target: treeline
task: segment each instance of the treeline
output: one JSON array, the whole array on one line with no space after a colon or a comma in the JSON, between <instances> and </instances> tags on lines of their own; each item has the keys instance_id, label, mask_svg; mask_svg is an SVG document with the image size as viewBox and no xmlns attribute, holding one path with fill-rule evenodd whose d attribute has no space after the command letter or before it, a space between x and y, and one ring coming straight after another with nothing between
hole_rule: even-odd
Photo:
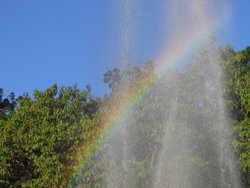
<instances>
[{"instance_id":1,"label":"treeline","mask_svg":"<svg viewBox=\"0 0 250 188\"><path fill-rule=\"evenodd\" d=\"M127 143L130 147L134 157L126 160L128 171L137 172L130 175L136 176L134 182L127 182L121 186L120 179L124 177L121 170L122 164L119 160L110 155L114 149L119 150L115 144L103 144L102 148L93 149L93 142L97 143L101 132L105 130L104 125L107 117L114 115L116 109L141 91L149 79L157 79L154 69L154 62L148 62L144 65L132 67L125 70L114 69L104 74L103 81L111 88L111 93L102 98L98 98L92 95L90 85L83 90L78 89L76 85L71 87L59 87L55 84L44 91L35 90L32 97L26 94L15 98L14 92L7 95L0 88L0 187L106 187L111 178L116 178L117 187L129 187L134 184L138 187L152 187L153 175L156 169L157 153L159 153L164 131L163 116L170 112L170 107L166 109L166 105L170 104L173 88L177 89L179 103L177 107L179 112L177 118L182 119L179 126L184 136L189 136L195 144L193 150L197 153L197 157L193 163L194 168L212 171L215 165L211 164L215 161L209 157L210 151L199 153L195 148L202 148L213 143L207 139L205 131L214 131L207 128L213 124L213 114L209 110L215 105L213 100L206 99L204 91L200 92L199 89L211 75L206 62L211 53L211 48L207 49L203 47L187 66L178 70L174 70L156 84L152 84L150 91L137 101L133 110L133 117L129 124ZM237 165L241 173L241 179L246 187L250 186L250 46L241 51L234 51L230 45L223 48L214 47L212 51L221 59L217 63L223 72L221 80L223 84L222 92L227 111L227 126L233 129L232 141L237 159ZM201 181L207 181L207 187L222 187L215 181L217 173L211 173L211 177L200 177ZM209 118L208 124L201 127L205 129L197 133L197 127L201 128L199 118ZM113 166L112 174L107 174L105 168L109 165ZM115 165L107 164L108 158L112 158ZM191 119L183 116L188 113L195 117ZM114 135L114 139L120 142L119 135ZM180 164L180 168L185 168L185 164ZM197 172L196 177L203 176ZM199 136L199 142L194 141ZM162 82L170 83L166 86Z\"/></svg>"}]
</instances>

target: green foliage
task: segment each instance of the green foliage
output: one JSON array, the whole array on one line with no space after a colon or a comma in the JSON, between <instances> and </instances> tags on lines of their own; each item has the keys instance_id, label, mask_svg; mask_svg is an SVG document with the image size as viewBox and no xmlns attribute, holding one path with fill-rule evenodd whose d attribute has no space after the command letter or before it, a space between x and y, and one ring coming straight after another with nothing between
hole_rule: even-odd
<instances>
[{"instance_id":1,"label":"green foliage","mask_svg":"<svg viewBox=\"0 0 250 188\"><path fill-rule=\"evenodd\" d=\"M242 179L249 179L249 160L250 156L249 151L250 146L249 121L249 95L250 91L249 84L249 60L238 54L244 54L248 57L244 52L234 52L231 46L227 46L223 49L219 49L210 44L210 47L204 46L183 71L174 71L168 74L165 78L161 78L161 82L151 86L150 90L137 103L129 122L127 143L132 150L134 159L125 159L124 163L129 167L128 171L135 172L133 179L137 179L137 182L128 182L123 186L152 187L152 174L155 173L156 157L155 153L159 153L163 137L164 127L164 116L168 116L171 110L171 102L173 94L177 94L178 106L176 106L178 114L175 121L176 134L181 136L177 140L176 146L181 150L181 145L178 144L182 137L189 138L193 145L188 152L193 153L194 157L190 157L185 153L181 156L176 156L175 160L179 161L178 168L182 171L188 171L188 169L196 169L191 173L200 179L200 186L207 180L207 186L214 187L219 186L218 178L219 166L220 161L211 157L216 155L218 151L214 151L213 146L217 144L208 135L215 135L212 137L219 137L218 130L212 126L217 123L215 119L218 115L217 101L217 97L209 87L204 90L204 85L210 84L210 87L217 89L220 88L217 82L222 79L224 86L221 91L225 99L227 107L229 111L227 119L220 123L226 124L226 130L235 125L235 133L237 140L236 144L239 154L242 168L245 172ZM146 69L142 66L137 66L124 71L117 70L109 71L105 76L104 81L110 85L113 92L108 100L123 100L124 96L124 92L129 94L131 89L139 87L144 75L151 77L150 69ZM216 77L215 71L210 71L210 69L220 70L219 66L222 67L224 78ZM121 168L117 167L113 173L122 175ZM212 174L205 178L204 174ZM216 60L210 59L214 56ZM206 80L211 80L209 84ZM229 122L235 122L233 125ZM212 97L206 98L207 95Z\"/></svg>"},{"instance_id":2,"label":"green foliage","mask_svg":"<svg viewBox=\"0 0 250 188\"><path fill-rule=\"evenodd\" d=\"M88 85L85 91L80 91L76 86L58 88L57 84L43 91L34 90L33 97L25 95L16 99L13 92L9 97L3 97L3 90L0 88L0 187L92 187L101 188L106 186L109 179L115 177L118 185L125 176L121 166L126 163L128 176L133 176L134 182L125 181L121 187L152 187L153 176L156 172L156 167L164 134L165 120L170 114L173 109L171 101L177 100L175 108L178 113L175 122L175 128L172 134L177 135L173 144L180 152L176 154L173 160L177 161L179 172L173 176L181 174L190 169L196 169L191 173L201 181L199 183L206 181L208 187L215 187L220 184L215 181L217 176L216 169L219 161L210 157L217 152L212 147L215 143L208 135L218 136L217 129L211 126L217 122L213 121L217 113L216 100L210 96L209 100L206 95L213 96L213 91L208 89L204 90L207 78L211 80L212 87L217 88L215 75L211 69L209 55L214 55L221 58L222 62L215 62L213 66L221 66L223 73L223 88L222 92L228 111L226 123L228 127L234 126L235 149L238 155L239 166L242 170L242 178L248 187L250 183L250 47L236 53L230 45L220 49L210 46L209 48L203 47L188 65L182 70L171 71L166 77L162 77L156 84L152 84L134 106L132 113L126 113L128 117L132 117L127 128L128 134L127 143L131 149L132 157L122 160L114 160L111 175L106 173L105 169L110 158L109 151L122 149L115 145L123 140L119 135L115 137L117 143L104 146L93 152L93 143L98 141L100 133L105 130L105 119L115 114L118 107L128 101L142 91L146 83L158 78L154 71L154 65L151 61L142 66L131 67L125 70L114 69L104 74L104 82L108 84L112 92L103 99L94 98L91 94L91 89ZM193 144L186 153L180 150L186 151L180 143L183 137L188 138ZM208 172L212 174L208 177L204 177ZM82 168L81 163L88 161ZM190 182L184 186L191 186ZM192 152L192 157L188 154Z\"/></svg>"},{"instance_id":3,"label":"green foliage","mask_svg":"<svg viewBox=\"0 0 250 188\"><path fill-rule=\"evenodd\" d=\"M56 187L56 185L63 185L62 180L68 176L67 172L69 172L68 166L73 159L75 150L79 142L83 142L88 139L92 126L91 120L95 117L95 113L99 105L97 100L90 95L90 89L82 92L75 86L74 87L58 88L56 84L42 92L35 89L33 101L28 95L23 97L18 100L19 104L15 111L9 115L8 121L1 121L1 136L0 147L1 165L0 182L1 186L43 187Z\"/></svg>"},{"instance_id":4,"label":"green foliage","mask_svg":"<svg viewBox=\"0 0 250 188\"><path fill-rule=\"evenodd\" d=\"M226 59L223 66L225 74L225 96L228 106L229 111L230 109L230 116L234 122L235 126L236 141L235 145L238 150L238 153L240 158L240 162L243 172L243 180L250 186L250 47L245 48L247 49L237 52L231 52L231 57Z\"/></svg>"},{"instance_id":5,"label":"green foliage","mask_svg":"<svg viewBox=\"0 0 250 188\"><path fill-rule=\"evenodd\" d=\"M6 114L11 113L14 109L16 106L16 100L14 92L11 92L9 96L8 97L4 97L4 92L2 88L0 88L0 119L4 119L6 118Z\"/></svg>"}]
</instances>

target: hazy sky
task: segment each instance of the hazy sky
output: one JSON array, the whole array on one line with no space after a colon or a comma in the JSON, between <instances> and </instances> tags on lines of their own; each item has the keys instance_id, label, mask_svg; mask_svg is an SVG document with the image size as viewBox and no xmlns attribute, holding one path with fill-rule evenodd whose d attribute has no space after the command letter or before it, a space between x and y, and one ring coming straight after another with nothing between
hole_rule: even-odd
<instances>
[{"instance_id":1,"label":"hazy sky","mask_svg":"<svg viewBox=\"0 0 250 188\"><path fill-rule=\"evenodd\" d=\"M81 89L87 84L91 85L94 94L100 96L107 92L107 87L102 81L102 74L118 65L124 55L123 51L129 46L128 56L130 61L141 62L155 58L162 44L161 36L163 35L163 0L146 1L138 0L136 4L129 4L126 9L124 4L125 0L30 0L0 0L0 62L1 74L0 87L4 88L7 92L13 91L20 95L26 91L31 95L34 89L42 90L56 83L62 86L72 85L76 82ZM231 4L231 15L216 37L220 45L229 44L233 45L236 50L243 49L250 44L250 21L249 17L250 5L250 0L228 0ZM126 44L124 37L130 36ZM125 29L129 26L129 30Z\"/></svg>"}]
</instances>

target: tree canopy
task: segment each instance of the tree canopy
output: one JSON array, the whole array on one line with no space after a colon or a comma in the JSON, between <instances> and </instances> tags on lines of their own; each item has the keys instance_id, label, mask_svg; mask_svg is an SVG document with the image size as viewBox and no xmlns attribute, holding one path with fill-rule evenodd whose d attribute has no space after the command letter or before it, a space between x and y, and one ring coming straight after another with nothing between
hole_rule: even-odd
<instances>
[{"instance_id":1,"label":"tree canopy","mask_svg":"<svg viewBox=\"0 0 250 188\"><path fill-rule=\"evenodd\" d=\"M77 86L61 87L55 84L44 91L35 90L32 96L25 94L17 99L12 91L7 97L0 88L0 187L105 187L111 178L116 178L117 186L130 187L134 185L138 187L152 187L152 181L156 168L156 163L164 136L164 121L175 107L179 114L174 121L178 128L172 131L178 132L175 142L169 149L180 146L181 137L187 137L194 143L190 151L196 156L191 159L184 153L180 153L178 166L183 172L191 167L196 169L195 174L201 181L205 181L209 187L220 187L219 183L215 181L217 174L216 167L219 162L210 157L211 153L216 152L210 146L216 143L208 136L207 131L212 135L218 136L216 129L210 128L216 123L213 119L219 115L213 89L219 89L215 79L221 79L222 83L221 94L224 99L227 111L226 127L233 128L233 136L231 141L234 147L232 152L236 154L238 167L241 171L241 177L246 186L250 186L250 47L240 51L234 51L232 47L228 45L223 48L214 47L208 48L201 48L196 56L182 70L174 70L154 83L159 78L154 69L155 64L151 61L139 66L131 66L124 70L115 68L104 74L103 82L111 89L111 93L102 98L94 97L91 93L91 86L86 86L85 90L80 90ZM130 146L132 155L121 162L119 156L112 155L113 150L121 151L114 142L105 144L89 156L89 146L93 141L98 139L98 133L102 131L105 117L112 116L119 107L143 90L148 81L152 82L148 91L134 104L132 112L126 114L130 121L127 129L128 133L126 143ZM128 174L134 177L135 181L121 184L121 179L125 177L121 168L125 161L128 167ZM122 132L110 136L118 143L124 142ZM220 61L209 64L208 60L211 53L219 57ZM216 78L214 72L209 70L215 69L221 67L222 78ZM79 170L79 165L85 156L89 157L88 164ZM209 178L203 176L208 170L213 172ZM108 175L105 169L108 165L113 170ZM177 99L179 104L173 107L172 102ZM206 118L210 119L205 123L201 120ZM213 81L208 83L208 78ZM108 164L109 159L113 160ZM122 151L117 153L121 155Z\"/></svg>"}]
</instances>

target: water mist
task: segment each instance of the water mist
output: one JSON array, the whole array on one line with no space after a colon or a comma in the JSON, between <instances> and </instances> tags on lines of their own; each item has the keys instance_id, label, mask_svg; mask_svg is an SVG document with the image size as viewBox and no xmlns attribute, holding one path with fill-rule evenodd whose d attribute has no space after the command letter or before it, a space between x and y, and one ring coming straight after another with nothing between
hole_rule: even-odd
<instances>
[{"instance_id":1,"label":"water mist","mask_svg":"<svg viewBox=\"0 0 250 188\"><path fill-rule=\"evenodd\" d=\"M238 188L242 187L239 179L239 175L235 163L234 152L232 146L232 132L230 128L230 123L227 119L222 90L223 77L220 67L221 58L212 40L208 40L207 36L216 30L222 23L227 11L226 3L222 1L218 2L201 0L168 0L164 3L166 7L166 15L162 20L166 26L166 44L156 61L155 72L156 79L144 84L143 88L149 88L145 91L139 93L130 100L138 100L138 103L128 104L129 108L116 122L116 128L107 145L107 153L105 170L106 176L106 182L104 187L113 188L133 188L142 187L165 188ZM124 29L122 47L123 45L122 61L127 61L129 54L131 15L132 1L123 0L126 29ZM126 83L124 85L123 94L128 91ZM128 68L122 64L121 68ZM190 61L189 56L194 56Z\"/></svg>"}]
</instances>

